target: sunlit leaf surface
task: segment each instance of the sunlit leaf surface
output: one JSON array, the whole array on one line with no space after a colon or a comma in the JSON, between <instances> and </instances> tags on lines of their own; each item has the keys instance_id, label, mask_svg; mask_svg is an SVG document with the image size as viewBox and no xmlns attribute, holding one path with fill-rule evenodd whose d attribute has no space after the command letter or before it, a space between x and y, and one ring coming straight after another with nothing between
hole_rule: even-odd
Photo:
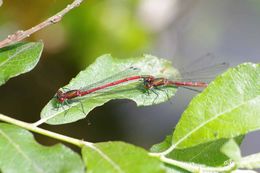
<instances>
[{"instance_id":1,"label":"sunlit leaf surface","mask_svg":"<svg viewBox=\"0 0 260 173\"><path fill-rule=\"evenodd\" d=\"M145 172L154 173L163 173L167 171L163 163L157 158L150 156L146 151L142 149L129 144L124 143L120 142L107 142L105 143L100 143L95 145L95 148L84 147L82 151L83 158L85 162L87 168L89 172L102 173L102 172L111 173L116 173L114 172L123 173L141 173ZM182 172L177 169L172 168L171 171L173 173ZM170 172L170 168L169 171Z\"/></svg>"},{"instance_id":2,"label":"sunlit leaf surface","mask_svg":"<svg viewBox=\"0 0 260 173\"><path fill-rule=\"evenodd\" d=\"M56 173L84 173L84 166L80 157L80 156L63 145L60 144L50 147L43 146L37 143L30 132L12 125L1 123L0 124L0 172L7 173Z\"/></svg>"},{"instance_id":3,"label":"sunlit leaf surface","mask_svg":"<svg viewBox=\"0 0 260 173\"><path fill-rule=\"evenodd\" d=\"M0 85L4 84L5 82L11 78L19 75L20 74L25 73L31 70L35 67L39 60L43 49L43 43L41 42L31 42L29 43L20 43L6 47L0 49Z\"/></svg>"},{"instance_id":4,"label":"sunlit leaf surface","mask_svg":"<svg viewBox=\"0 0 260 173\"><path fill-rule=\"evenodd\" d=\"M202 144L192 147L180 149L176 149L167 155L167 157L173 159L186 162L201 164L209 166L220 166L225 164L229 159L228 157L223 154L220 150L223 145L229 140L227 139L220 139L218 140ZM171 136L167 136L165 140L164 141L160 143L155 145L151 148L151 152L155 152L156 153L164 151L170 147L171 147L171 143L172 139ZM236 142L241 143L243 136L236 138Z\"/></svg>"},{"instance_id":5,"label":"sunlit leaf surface","mask_svg":"<svg viewBox=\"0 0 260 173\"><path fill-rule=\"evenodd\" d=\"M226 72L218 77L200 94L193 99L183 114L174 132L172 140L172 145L171 149L178 148L185 148L208 142L214 141L223 138L232 138L253 131L260 129L260 65L258 64L246 63L230 69Z\"/></svg>"}]
</instances>

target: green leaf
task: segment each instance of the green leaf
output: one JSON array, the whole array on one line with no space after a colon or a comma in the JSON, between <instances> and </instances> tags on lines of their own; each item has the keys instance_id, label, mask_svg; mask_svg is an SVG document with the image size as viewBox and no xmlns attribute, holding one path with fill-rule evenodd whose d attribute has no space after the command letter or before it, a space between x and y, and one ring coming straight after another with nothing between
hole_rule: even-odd
<instances>
[{"instance_id":1,"label":"green leaf","mask_svg":"<svg viewBox=\"0 0 260 173\"><path fill-rule=\"evenodd\" d=\"M236 162L238 162L241 158L241 154L240 149L236 142L235 143L234 139L230 139L229 141L225 143L221 149L222 154L223 153L231 159Z\"/></svg>"},{"instance_id":2,"label":"green leaf","mask_svg":"<svg viewBox=\"0 0 260 173\"><path fill-rule=\"evenodd\" d=\"M183 114L173 134L172 145L168 152L176 148L185 148L208 142L217 140L223 138L233 138L240 135L246 134L246 133L260 129L260 74L260 64L245 63L238 66L238 67L230 69L222 75L216 78L204 91L204 92L196 96L191 102Z\"/></svg>"},{"instance_id":3,"label":"green leaf","mask_svg":"<svg viewBox=\"0 0 260 173\"><path fill-rule=\"evenodd\" d=\"M176 167L172 165L166 164L165 165L166 173L191 173L189 171Z\"/></svg>"},{"instance_id":4,"label":"green leaf","mask_svg":"<svg viewBox=\"0 0 260 173\"><path fill-rule=\"evenodd\" d=\"M164 164L157 158L150 156L146 151L142 149L129 144L124 143L120 142L108 142L104 143L100 143L91 148L86 146L82 148L82 153L88 172L103 173L103 172L110 173L140 173L144 172L155 173L164 173L165 169Z\"/></svg>"},{"instance_id":5,"label":"green leaf","mask_svg":"<svg viewBox=\"0 0 260 173\"><path fill-rule=\"evenodd\" d=\"M220 150L223 145L224 144L229 140L227 139L220 139L218 140L202 144L192 147L180 149L176 149L167 155L167 157L176 160L193 163L205 165L210 166L222 166L229 158L223 154ZM162 142L153 146L150 150L155 153L163 152L172 146L171 144L172 140L172 136L168 135L165 140ZM235 138L236 142L240 144L243 140L243 136L242 136Z\"/></svg>"},{"instance_id":6,"label":"green leaf","mask_svg":"<svg viewBox=\"0 0 260 173\"><path fill-rule=\"evenodd\" d=\"M112 99L130 99L136 102L138 106L143 106L161 103L167 100L176 93L176 87L170 87L147 93L144 92L143 82L140 80L136 81L131 81L118 86L110 87L100 92L96 92L81 98L79 102L76 98L74 102L69 104L69 106L63 105L63 107L58 109L55 107L57 103L56 98L52 99L44 108L41 113L41 122L47 122L49 124L61 124L73 122L85 118L88 113L96 107L102 105ZM153 75L157 77L170 77L179 76L178 70L174 69L169 61L157 58L150 55L145 55L139 58L121 59L114 58L109 55L104 55L100 57L91 65L85 70L80 72L68 85L64 87L66 91L76 89L80 89L87 86L90 88L101 86L101 84L95 84L97 81L101 81L108 78L108 81L102 82L106 84L106 83L132 76L139 75ZM130 74L122 74L112 78L110 77L116 74L127 69L132 66L140 69L140 71L130 71ZM88 86L91 84L95 86ZM82 108L82 107L84 107L84 113Z\"/></svg>"},{"instance_id":7,"label":"green leaf","mask_svg":"<svg viewBox=\"0 0 260 173\"><path fill-rule=\"evenodd\" d=\"M84 172L84 166L81 159L79 155L75 153L65 146L60 144L50 147L43 146L37 143L34 139L31 133L25 130L12 125L0 123L0 168L1 172L5 173L9 172L16 173L79 173Z\"/></svg>"},{"instance_id":8,"label":"green leaf","mask_svg":"<svg viewBox=\"0 0 260 173\"><path fill-rule=\"evenodd\" d=\"M41 42L31 42L29 43L20 43L6 47L0 49L0 85L4 84L5 82L11 78L27 72L31 70L35 67L39 60L43 49L43 43Z\"/></svg>"},{"instance_id":9,"label":"green leaf","mask_svg":"<svg viewBox=\"0 0 260 173\"><path fill-rule=\"evenodd\" d=\"M172 137L173 136L170 135L166 136L166 137L163 142L161 142L152 146L150 149L151 152L158 153L163 151L167 149L171 146L172 141Z\"/></svg>"},{"instance_id":10,"label":"green leaf","mask_svg":"<svg viewBox=\"0 0 260 173\"><path fill-rule=\"evenodd\" d=\"M253 169L257 169L260 168L260 153L255 154L251 155L250 155L242 158L237 164L238 167L241 168Z\"/></svg>"}]
</instances>

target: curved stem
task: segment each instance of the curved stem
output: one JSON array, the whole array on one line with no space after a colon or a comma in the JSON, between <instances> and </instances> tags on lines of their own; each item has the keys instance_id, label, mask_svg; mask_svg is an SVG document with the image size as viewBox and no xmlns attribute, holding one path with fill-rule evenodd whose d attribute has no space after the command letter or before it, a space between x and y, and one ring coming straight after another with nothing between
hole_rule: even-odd
<instances>
[{"instance_id":1,"label":"curved stem","mask_svg":"<svg viewBox=\"0 0 260 173\"><path fill-rule=\"evenodd\" d=\"M186 170L192 172L226 172L233 170L236 166L234 162L231 162L229 165L221 167L206 167L206 166L193 163L189 163L175 160L168 158L162 155L157 155L154 153L150 153L150 155L158 158L163 162L169 164Z\"/></svg>"},{"instance_id":2,"label":"curved stem","mask_svg":"<svg viewBox=\"0 0 260 173\"><path fill-rule=\"evenodd\" d=\"M92 143L77 139L63 135L49 131L35 126L32 124L17 120L6 116L2 114L0 114L0 120L11 124L16 125L23 128L33 132L47 136L53 138L69 143L77 146L81 148L81 147L85 145L91 147L92 147L95 145Z\"/></svg>"},{"instance_id":3,"label":"curved stem","mask_svg":"<svg viewBox=\"0 0 260 173\"><path fill-rule=\"evenodd\" d=\"M37 127L34 124L28 123L18 120L11 118L2 114L0 114L0 120L18 126L36 133L40 134L56 139L75 145L79 147L87 146L91 148L96 149L96 148L93 143L84 141L56 133ZM232 161L232 163L226 166L222 167L206 167L196 164L187 163L171 159L168 158L162 155L159 155L155 153L149 153L150 155L151 156L159 158L162 162L175 166L182 168L191 172L225 172L230 171L234 169L236 165Z\"/></svg>"}]
</instances>

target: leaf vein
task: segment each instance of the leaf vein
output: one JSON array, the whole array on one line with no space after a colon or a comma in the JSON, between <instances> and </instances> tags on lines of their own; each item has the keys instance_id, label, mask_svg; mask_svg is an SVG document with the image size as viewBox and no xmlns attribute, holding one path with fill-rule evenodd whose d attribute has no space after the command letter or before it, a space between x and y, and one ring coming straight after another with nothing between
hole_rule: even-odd
<instances>
[{"instance_id":1,"label":"leaf vein","mask_svg":"<svg viewBox=\"0 0 260 173\"><path fill-rule=\"evenodd\" d=\"M34 163L36 162L32 162L29 156L25 154L17 144L15 144L15 143L9 136L4 133L5 132L0 129L0 133L3 137L7 139L8 142L9 140L9 145L10 143L12 147L13 146L25 159L32 163L32 164L36 169L37 170L42 173L44 173L44 171L36 164Z\"/></svg>"},{"instance_id":2,"label":"leaf vein","mask_svg":"<svg viewBox=\"0 0 260 173\"><path fill-rule=\"evenodd\" d=\"M171 147L171 151L172 150L175 148L186 139L201 128L207 124L211 122L217 118L221 116L226 114L226 113L230 112L235 109L254 100L258 98L259 96L260 98L259 94L258 96L252 99L247 100L247 101L237 105L238 106L232 107L232 108L222 112L211 118L203 123L192 130L186 135L182 138L176 142L176 144Z\"/></svg>"}]
</instances>

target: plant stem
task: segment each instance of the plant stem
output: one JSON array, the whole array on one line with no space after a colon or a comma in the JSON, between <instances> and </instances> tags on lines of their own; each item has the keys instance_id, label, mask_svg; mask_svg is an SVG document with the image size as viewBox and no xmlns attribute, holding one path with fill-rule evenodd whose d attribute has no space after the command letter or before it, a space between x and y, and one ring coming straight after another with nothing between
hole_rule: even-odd
<instances>
[{"instance_id":1,"label":"plant stem","mask_svg":"<svg viewBox=\"0 0 260 173\"><path fill-rule=\"evenodd\" d=\"M13 124L18 126L36 133L40 134L53 138L69 143L77 146L81 148L81 147L85 145L90 147L93 148L94 144L92 143L77 139L63 135L46 130L35 126L32 124L17 120L6 116L2 114L0 114L0 120L8 123Z\"/></svg>"},{"instance_id":2,"label":"plant stem","mask_svg":"<svg viewBox=\"0 0 260 173\"><path fill-rule=\"evenodd\" d=\"M36 133L40 134L56 139L75 145L82 149L83 146L87 146L93 149L97 150L93 143L88 142L70 137L56 133L43 129L33 125L34 124L24 122L22 121L11 118L2 114L0 114L0 120L18 126ZM187 170L191 172L225 172L230 171L235 168L235 164L231 163L230 165L222 167L206 167L196 164L192 164L170 159L164 156L157 155L154 153L150 153L150 155L154 157L158 157L162 162L179 167L183 169Z\"/></svg>"},{"instance_id":3,"label":"plant stem","mask_svg":"<svg viewBox=\"0 0 260 173\"><path fill-rule=\"evenodd\" d=\"M168 157L155 155L153 154L155 153L151 153L150 155L158 157L162 162L179 167L183 169L187 170L191 172L223 172L227 172L233 170L235 167L236 166L234 162L231 162L229 165L221 167L207 167L203 165L188 163L183 162L167 158Z\"/></svg>"},{"instance_id":4,"label":"plant stem","mask_svg":"<svg viewBox=\"0 0 260 173\"><path fill-rule=\"evenodd\" d=\"M200 168L198 167L196 167L190 164L183 162L167 158L163 156L162 156L160 157L159 157L161 161L168 164L173 165L186 170L192 172L200 172Z\"/></svg>"},{"instance_id":5,"label":"plant stem","mask_svg":"<svg viewBox=\"0 0 260 173\"><path fill-rule=\"evenodd\" d=\"M13 43L15 43L24 39L28 37L32 34L50 25L57 23L62 19L64 15L73 9L79 6L84 0L74 0L71 4L67 5L68 6L53 16L31 28L27 30L23 31L22 30L18 31L11 35L10 35L5 39L1 41L0 42L0 48L4 47Z\"/></svg>"}]
</instances>

